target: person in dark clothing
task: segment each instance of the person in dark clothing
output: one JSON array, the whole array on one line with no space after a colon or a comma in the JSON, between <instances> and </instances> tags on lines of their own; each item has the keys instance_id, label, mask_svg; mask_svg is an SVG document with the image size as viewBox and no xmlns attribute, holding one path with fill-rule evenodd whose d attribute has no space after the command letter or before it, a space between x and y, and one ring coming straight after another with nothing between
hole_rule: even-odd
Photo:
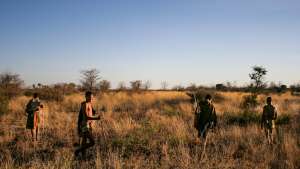
<instances>
[{"instance_id":1,"label":"person in dark clothing","mask_svg":"<svg viewBox=\"0 0 300 169\"><path fill-rule=\"evenodd\" d=\"M92 104L93 96L92 92L89 91L85 93L86 101L81 103L81 106L78 118L78 133L79 135L82 139L80 146L75 152L75 156L78 156L80 152L84 155L85 155L85 150L93 146L94 146L95 143L94 138L92 133L93 121L96 120L100 120L100 116L95 116L95 111L93 108Z\"/></svg>"},{"instance_id":2,"label":"person in dark clothing","mask_svg":"<svg viewBox=\"0 0 300 169\"><path fill-rule=\"evenodd\" d=\"M39 109L43 107L42 106L41 104L37 93L34 93L33 96L33 98L27 103L25 111L27 114L27 116L26 129L30 129L32 138L32 140L38 139L38 132L39 114ZM34 139L34 131L36 136Z\"/></svg>"},{"instance_id":3,"label":"person in dark clothing","mask_svg":"<svg viewBox=\"0 0 300 169\"><path fill-rule=\"evenodd\" d=\"M270 145L273 141L273 135L275 128L275 121L277 118L277 113L276 109L272 104L272 98L270 97L268 97L266 101L268 103L263 107L263 111L261 121L261 128L264 129L266 136L268 140L268 142Z\"/></svg>"},{"instance_id":4,"label":"person in dark clothing","mask_svg":"<svg viewBox=\"0 0 300 169\"><path fill-rule=\"evenodd\" d=\"M215 127L217 123L217 117L216 113L215 108L212 102L212 98L211 95L207 95L203 101L200 101L196 110L195 119L196 117L195 124L196 122L195 126L198 131L198 137L205 138L206 138L208 130L211 128Z\"/></svg>"}]
</instances>

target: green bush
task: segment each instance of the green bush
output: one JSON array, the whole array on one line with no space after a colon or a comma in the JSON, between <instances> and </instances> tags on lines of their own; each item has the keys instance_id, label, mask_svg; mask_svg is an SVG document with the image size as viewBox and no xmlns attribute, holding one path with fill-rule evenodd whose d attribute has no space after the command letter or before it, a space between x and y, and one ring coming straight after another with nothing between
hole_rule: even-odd
<instances>
[{"instance_id":1,"label":"green bush","mask_svg":"<svg viewBox=\"0 0 300 169\"><path fill-rule=\"evenodd\" d=\"M279 125L289 124L291 119L290 115L288 114L283 114L279 116L278 117L276 121L276 124Z\"/></svg>"},{"instance_id":2,"label":"green bush","mask_svg":"<svg viewBox=\"0 0 300 169\"><path fill-rule=\"evenodd\" d=\"M233 114L227 113L224 118L226 119L227 124L235 124L243 126L253 123L260 123L260 118L261 118L259 114L254 112L250 112L246 111L246 112L235 114Z\"/></svg>"}]
</instances>

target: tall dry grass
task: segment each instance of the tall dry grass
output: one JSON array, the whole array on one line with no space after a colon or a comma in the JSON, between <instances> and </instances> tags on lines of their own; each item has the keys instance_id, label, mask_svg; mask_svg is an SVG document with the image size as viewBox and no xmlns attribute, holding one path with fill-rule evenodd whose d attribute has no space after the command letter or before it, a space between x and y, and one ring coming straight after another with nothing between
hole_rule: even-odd
<instances>
[{"instance_id":1,"label":"tall dry grass","mask_svg":"<svg viewBox=\"0 0 300 169\"><path fill-rule=\"evenodd\" d=\"M96 139L96 145L88 151L88 158L84 160L75 160L73 156L74 149L73 144L78 141L76 130L76 125L80 102L84 100L82 94L76 94L66 97L63 102L45 102L44 117L44 127L40 132L40 141L34 143L30 141L29 133L25 130L26 118L24 111L24 107L30 98L22 96L17 98L10 103L10 112L1 117L0 142L0 168L117 168L205 168L300 168L300 139L300 128L299 124L300 98L289 94L271 95L280 115L288 114L290 118L288 124L277 126L276 144L269 146L258 124L254 122L243 126L227 122L229 115L238 114L244 111L241 107L242 98L246 93L229 92L219 93L224 98L222 102L215 103L219 119L219 126L209 134L207 148L204 158L200 158L203 150L202 144L195 144L196 132L193 126L193 111L192 106L189 102L190 98L183 92L151 92L133 93L117 92L104 93L96 97L95 107L101 115L101 120L96 123L93 131ZM258 99L260 105L255 112L259 117L266 95L260 95Z\"/></svg>"}]
</instances>

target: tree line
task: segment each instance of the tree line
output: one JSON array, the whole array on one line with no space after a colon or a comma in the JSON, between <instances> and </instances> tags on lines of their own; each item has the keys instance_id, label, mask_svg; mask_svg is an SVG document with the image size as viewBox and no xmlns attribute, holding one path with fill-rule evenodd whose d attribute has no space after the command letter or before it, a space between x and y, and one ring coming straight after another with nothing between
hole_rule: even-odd
<instances>
[{"instance_id":1,"label":"tree line","mask_svg":"<svg viewBox=\"0 0 300 169\"><path fill-rule=\"evenodd\" d=\"M150 90L152 86L151 80L146 81L138 80L130 81L128 87L125 82L120 82L115 89L112 89L111 82L107 80L102 78L100 72L96 69L88 69L80 71L80 84L72 83L58 83L51 85L45 85L40 83L34 84L30 87L24 87L24 82L19 74L8 72L0 73L0 93L1 97L11 98L20 94L23 93L26 95L33 91L44 91L48 93L57 93L60 95L67 95L78 92L89 90L97 92L100 91L106 92L107 91L139 91ZM272 83L267 84L265 80L265 75L267 74L267 70L263 67L259 66L254 66L251 73L249 75L250 81L250 85L240 87L229 82L216 84L215 86L205 86L197 85L193 83L187 86L177 85L173 87L169 88L169 84L165 81L161 82L161 86L159 90L186 91L206 90L225 91L236 91L257 93L260 92L273 92L282 93L290 90L294 94L299 94L300 90L300 83L288 86L284 84L271 82Z\"/></svg>"}]
</instances>

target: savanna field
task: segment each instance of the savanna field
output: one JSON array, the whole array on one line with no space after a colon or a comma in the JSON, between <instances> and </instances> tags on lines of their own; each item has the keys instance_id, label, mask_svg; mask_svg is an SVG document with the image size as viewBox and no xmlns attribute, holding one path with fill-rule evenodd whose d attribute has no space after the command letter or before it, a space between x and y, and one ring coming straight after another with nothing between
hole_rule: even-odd
<instances>
[{"instance_id":1,"label":"savanna field","mask_svg":"<svg viewBox=\"0 0 300 169\"><path fill-rule=\"evenodd\" d=\"M289 93L280 94L270 94L273 98L273 103L276 107L278 112L277 126L274 145L268 145L264 133L260 128L259 120L267 95L262 94L257 97L259 105L256 109L247 110L241 107L243 98L248 93L236 92L214 92L214 102L218 116L218 126L209 134L205 154L201 159L203 145L195 143L197 133L193 126L194 122L193 106L190 101L190 97L184 92L168 91L146 91L144 92L110 92L97 94L94 107L101 116L101 120L95 122L93 133L96 139L96 145L87 151L87 159L81 160L74 159L74 144L78 142L77 129L77 120L80 103L85 100L82 93L67 95L61 102L49 101L42 101L45 107L41 116L39 141L32 143L29 131L25 130L26 118L25 107L30 98L26 96L20 96L10 101L9 106L10 111L1 116L0 139L0 168L6 169L21 168L51 169L84 168L127 169L135 168L152 169L160 168L165 169L184 169L207 168L221 169L225 168L250 169L280 168L300 169L300 96L293 96Z\"/></svg>"}]
</instances>

